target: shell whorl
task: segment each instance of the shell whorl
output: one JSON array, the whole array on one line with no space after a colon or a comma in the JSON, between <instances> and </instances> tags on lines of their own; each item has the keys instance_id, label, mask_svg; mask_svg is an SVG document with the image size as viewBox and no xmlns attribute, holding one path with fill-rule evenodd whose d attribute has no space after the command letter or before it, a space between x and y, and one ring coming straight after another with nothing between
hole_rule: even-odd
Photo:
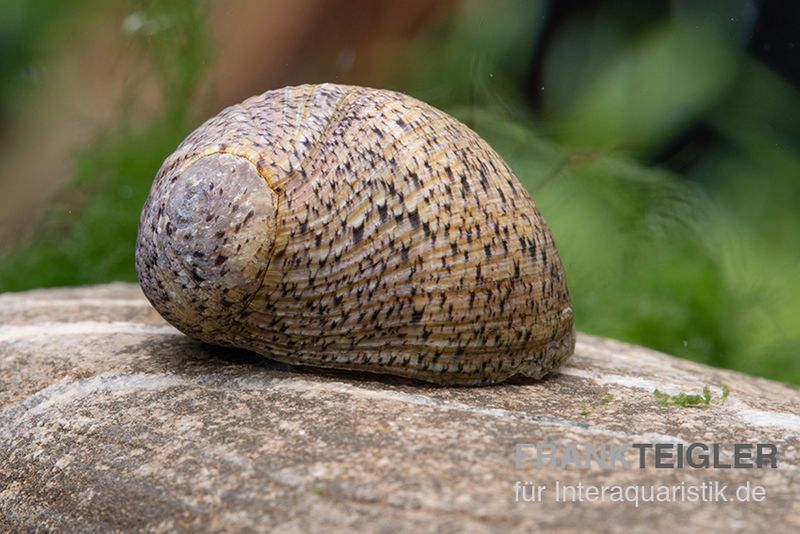
<instances>
[{"instance_id":1,"label":"shell whorl","mask_svg":"<svg viewBox=\"0 0 800 534\"><path fill-rule=\"evenodd\" d=\"M389 91L327 84L273 90L225 110L192 133L161 167L143 211L137 248L137 273L146 296L166 319L189 335L208 342L244 347L285 362L383 372L449 384L495 383L517 373L538 378L560 365L574 350L572 309L563 268L548 228L532 200L505 162L475 133L451 117L411 97Z\"/></svg>"}]
</instances>

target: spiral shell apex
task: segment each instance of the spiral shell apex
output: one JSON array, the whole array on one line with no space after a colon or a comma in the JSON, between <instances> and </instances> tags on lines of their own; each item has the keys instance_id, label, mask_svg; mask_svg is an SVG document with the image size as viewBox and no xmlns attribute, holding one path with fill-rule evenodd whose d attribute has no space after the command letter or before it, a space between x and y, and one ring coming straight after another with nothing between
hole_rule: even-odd
<instances>
[{"instance_id":1,"label":"spiral shell apex","mask_svg":"<svg viewBox=\"0 0 800 534\"><path fill-rule=\"evenodd\" d=\"M491 384L517 374L538 378L559 367L574 351L573 313L564 271L550 231L531 198L501 157L469 128L439 110L401 93L359 87L327 84L284 88L257 96L226 109L193 132L164 163L155 180L141 216L135 265L144 294L167 321L189 336L208 343L245 348L283 362L399 375L444 384Z\"/></svg>"}]
</instances>

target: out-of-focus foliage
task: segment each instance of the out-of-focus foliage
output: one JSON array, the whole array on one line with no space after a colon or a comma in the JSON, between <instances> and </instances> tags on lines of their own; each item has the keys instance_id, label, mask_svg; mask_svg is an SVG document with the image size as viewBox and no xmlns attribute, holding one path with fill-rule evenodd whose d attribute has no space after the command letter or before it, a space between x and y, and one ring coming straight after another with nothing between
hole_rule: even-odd
<instances>
[{"instance_id":1,"label":"out-of-focus foliage","mask_svg":"<svg viewBox=\"0 0 800 534\"><path fill-rule=\"evenodd\" d=\"M16 0L0 0L0 81L0 121L9 111L8 102L22 93L29 87L36 84L45 73L34 67L33 58L46 54L55 45L54 41L59 35L54 31L70 14L71 9L80 8L84 2L79 1L68 3L49 0L30 0L23 2Z\"/></svg>"},{"instance_id":2,"label":"out-of-focus foliage","mask_svg":"<svg viewBox=\"0 0 800 534\"><path fill-rule=\"evenodd\" d=\"M156 173L164 159L197 123L192 101L210 52L200 3L190 0L159 0L145 2L127 18L122 28L155 62L164 102L163 108L151 123L142 128L130 125L129 116L136 108L120 109L117 127L111 130L98 132L95 142L75 157L74 182L56 207L48 212L31 242L0 261L0 291L17 290L33 287L86 284L118 280L136 280L133 266L135 241L141 207Z\"/></svg>"},{"instance_id":3,"label":"out-of-focus foliage","mask_svg":"<svg viewBox=\"0 0 800 534\"><path fill-rule=\"evenodd\" d=\"M441 52L450 71L463 73L456 83L471 86L471 92L437 90L451 82L435 73L426 80L415 80L421 95L446 95L438 104L465 121L491 143L506 159L527 186L553 230L566 267L580 330L635 342L701 361L800 384L800 305L800 101L797 91L743 52L731 32L696 6L689 6L630 40L616 34L613 20L606 25L579 21L562 29L544 60L539 117L520 111L521 95L512 91L522 83L515 69L501 66L508 58L508 41L520 42L525 51L537 26L511 26L495 49L482 33L465 32L460 20L449 29L463 51L460 70L448 45ZM644 158L663 151L681 133L698 122L713 130L721 139L682 175L646 165ZM469 16L490 27L496 11L471 5L482 14ZM503 2L509 11L523 4Z\"/></svg>"},{"instance_id":4,"label":"out-of-focus foliage","mask_svg":"<svg viewBox=\"0 0 800 534\"><path fill-rule=\"evenodd\" d=\"M701 29L673 24L666 24L648 33L636 46L622 51L578 89L574 101L566 103L566 117L557 125L558 137L568 143L605 147L619 147L644 153L658 148L693 120L718 98L732 78L736 58L731 48L721 35ZM565 69L576 60L565 53L549 62L560 66L560 72L550 74L557 84L550 93L558 94L558 82L563 83L570 78Z\"/></svg>"},{"instance_id":5,"label":"out-of-focus foliage","mask_svg":"<svg viewBox=\"0 0 800 534\"><path fill-rule=\"evenodd\" d=\"M795 89L744 51L742 40L748 29L746 3L671 2L672 11L636 32L625 31L625 17L578 18L558 29L544 53L537 49L548 18L546 5L517 0L498 2L466 2L454 20L444 20L414 44L410 60L400 71L397 86L453 114L480 133L504 156L529 190L551 226L565 264L580 330L639 343L692 359L794 383L800 381L800 233L800 97ZM133 247L139 210L160 162L198 122L190 105L210 52L203 24L203 3L185 2L150 2L127 23L139 42L156 61L165 97L165 111L144 128L121 127L105 133L75 161L77 203L52 210L35 241L0 262L0 290L134 278ZM680 138L699 125L712 133L715 140L678 172L656 163ZM542 66L537 78L529 75L534 56Z\"/></svg>"}]
</instances>

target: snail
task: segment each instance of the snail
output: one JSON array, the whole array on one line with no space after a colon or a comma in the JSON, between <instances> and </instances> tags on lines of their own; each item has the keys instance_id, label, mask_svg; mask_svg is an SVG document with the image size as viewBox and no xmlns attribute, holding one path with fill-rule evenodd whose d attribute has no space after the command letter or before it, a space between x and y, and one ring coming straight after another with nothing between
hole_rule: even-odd
<instances>
[{"instance_id":1,"label":"snail","mask_svg":"<svg viewBox=\"0 0 800 534\"><path fill-rule=\"evenodd\" d=\"M282 88L255 96L222 111L190 134L160 168L141 213L135 263L143 293L163 318L188 336L207 343L248 349L285 363L392 374L446 385L481 385L501 382L514 375L540 378L559 367L575 350L573 313L564 270L551 234L534 202L504 160L472 130L443 112L402 93L352 86L325 84Z\"/></svg>"}]
</instances>

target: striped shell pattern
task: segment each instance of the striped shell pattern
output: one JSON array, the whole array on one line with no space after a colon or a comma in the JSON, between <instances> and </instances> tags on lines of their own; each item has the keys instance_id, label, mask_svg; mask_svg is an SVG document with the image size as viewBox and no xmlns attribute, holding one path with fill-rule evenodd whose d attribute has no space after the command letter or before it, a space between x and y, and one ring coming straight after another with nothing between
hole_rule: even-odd
<instances>
[{"instance_id":1,"label":"striped shell pattern","mask_svg":"<svg viewBox=\"0 0 800 534\"><path fill-rule=\"evenodd\" d=\"M549 229L526 190L500 156L474 132L450 116L416 99L391 91L325 84L284 88L259 95L228 108L193 132L161 166L143 210L137 245L137 271L144 294L164 318L187 335L208 343L246 348L283 362L393 374L444 384L490 384L518 374L538 378L557 368L574 350L573 314L564 271Z\"/></svg>"}]
</instances>

